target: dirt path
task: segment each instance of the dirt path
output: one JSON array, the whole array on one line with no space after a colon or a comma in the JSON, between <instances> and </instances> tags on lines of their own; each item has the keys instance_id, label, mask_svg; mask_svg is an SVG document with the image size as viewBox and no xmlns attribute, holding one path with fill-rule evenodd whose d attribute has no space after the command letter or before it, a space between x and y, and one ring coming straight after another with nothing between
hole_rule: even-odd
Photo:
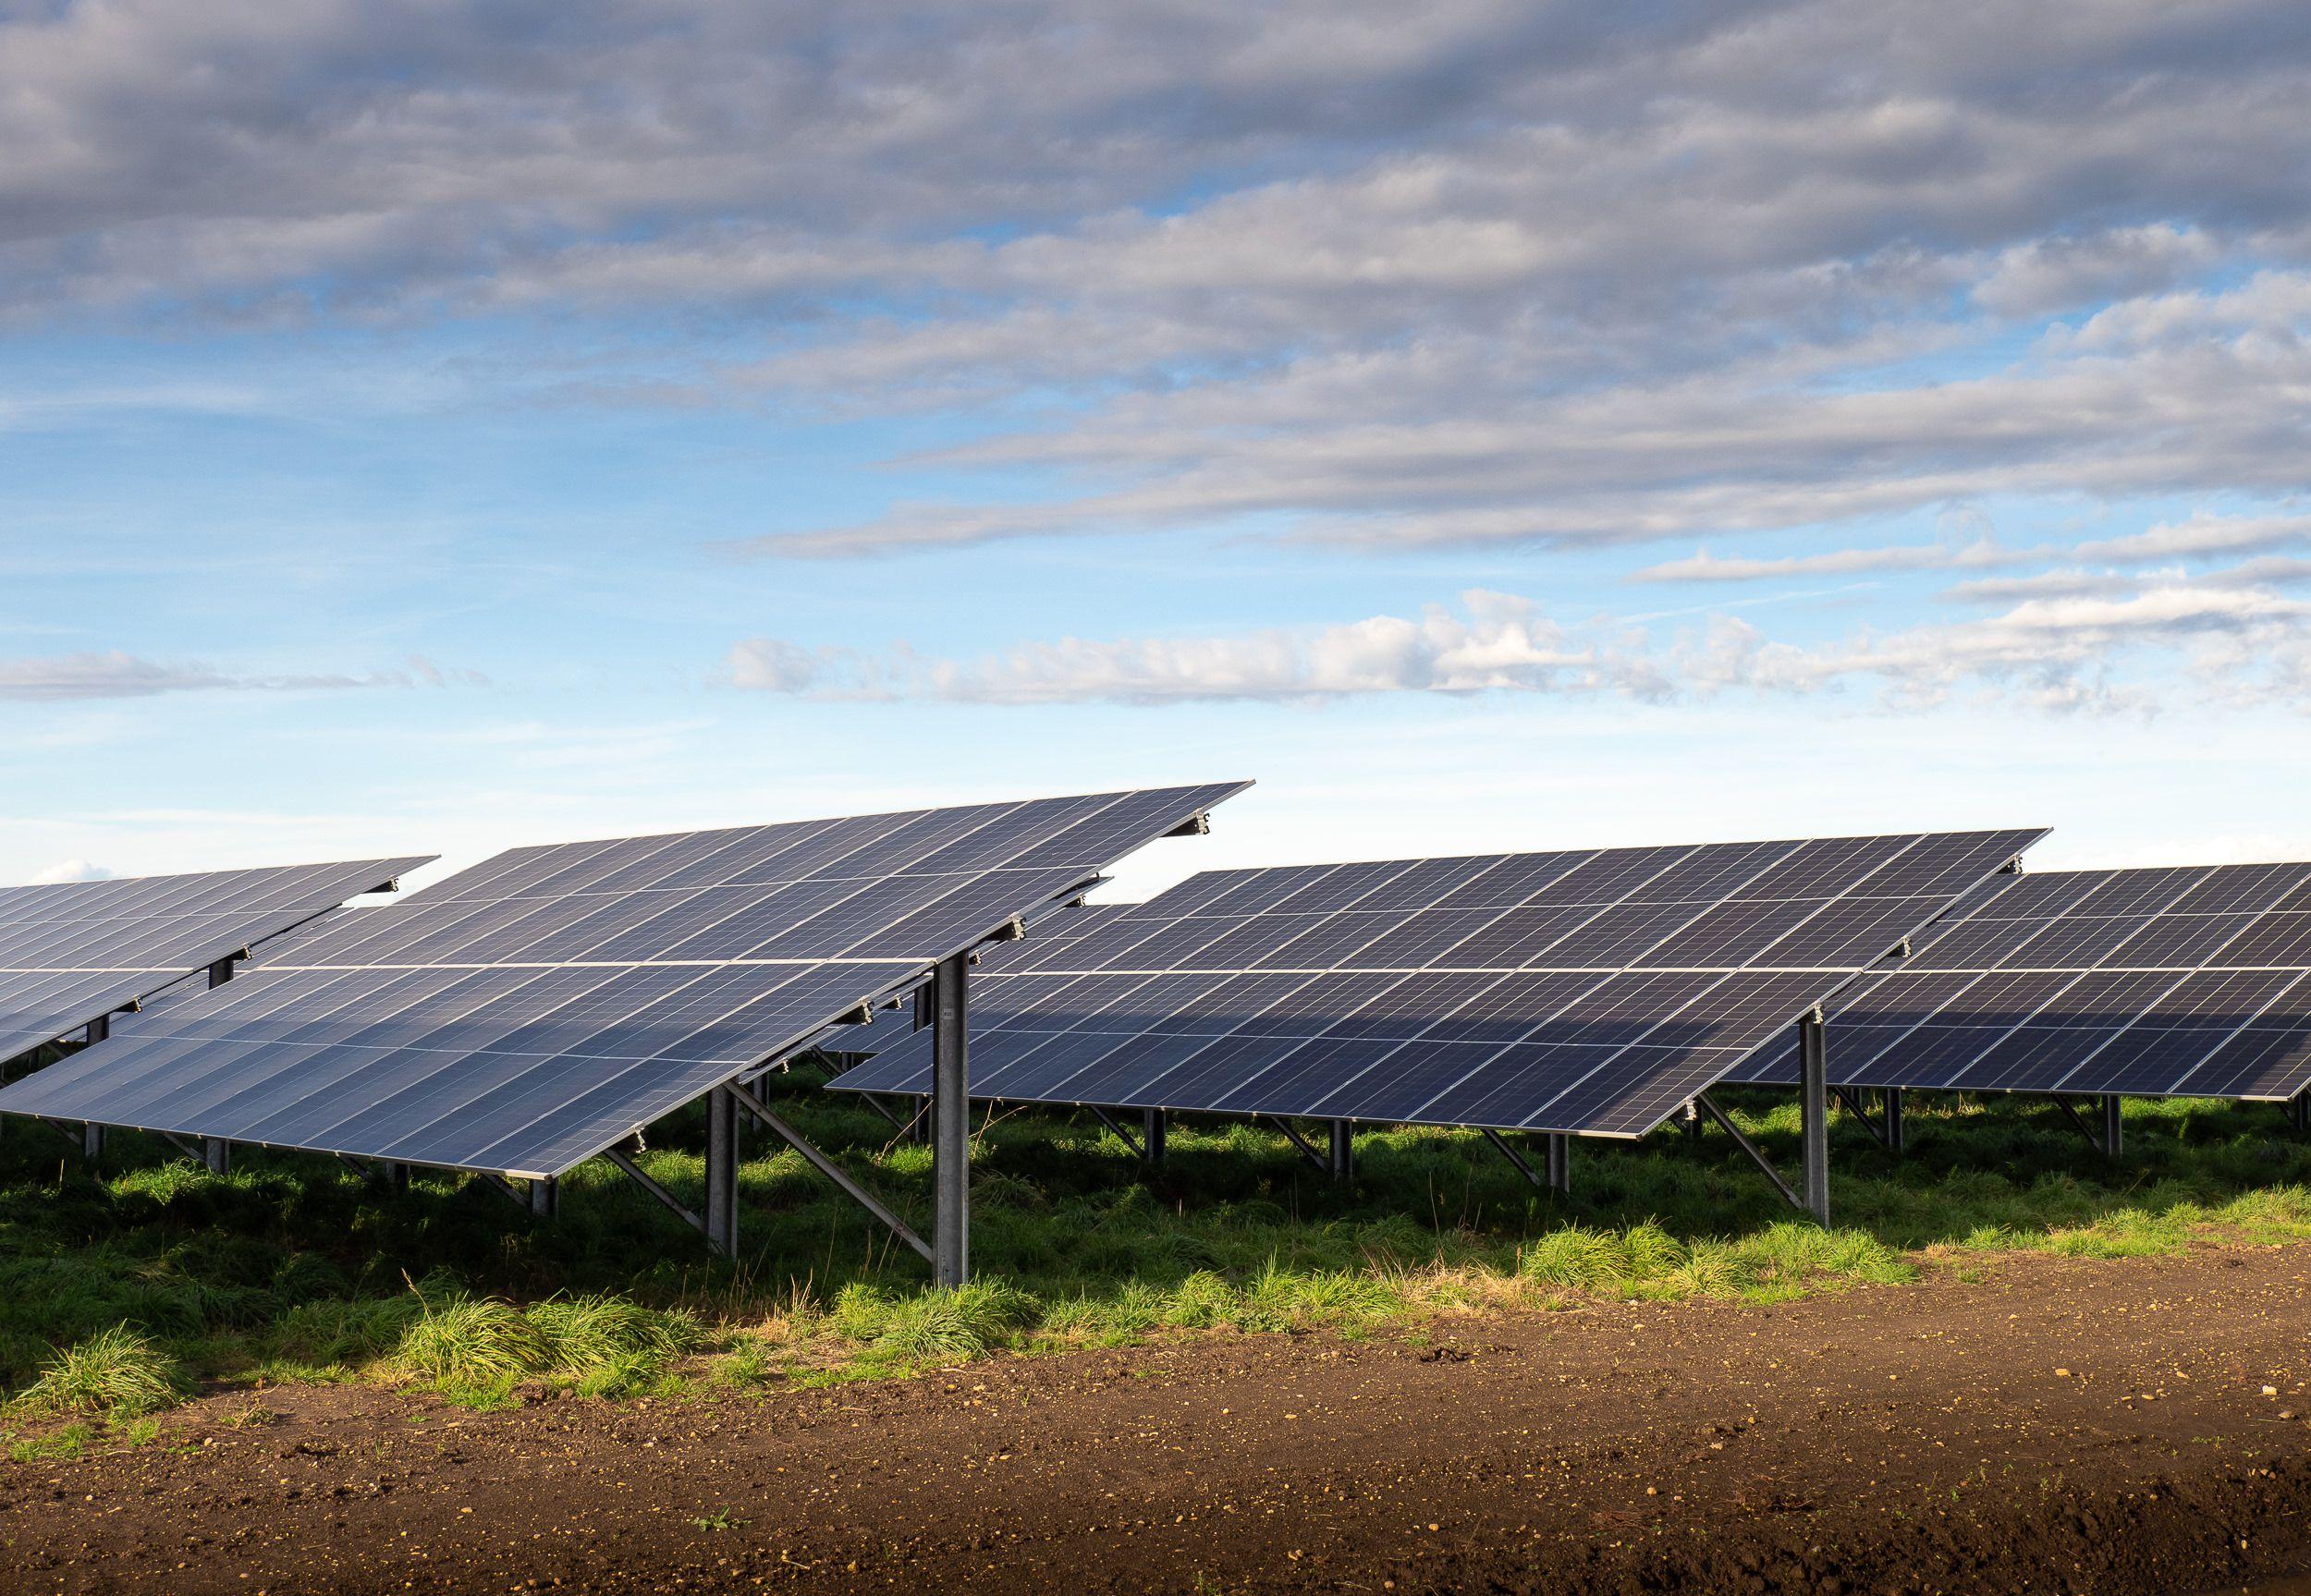
<instances>
[{"instance_id":1,"label":"dirt path","mask_svg":"<svg viewBox=\"0 0 2311 1596\"><path fill-rule=\"evenodd\" d=\"M231 1399L199 1413L191 1449L0 1469L6 1590L262 1591L839 1590L977 1590L2093 1591L2106 1596L2219 1589L2311 1563L2311 1248L2215 1249L2161 1261L2000 1262L1988 1281L1873 1289L1770 1309L1694 1302L1446 1322L1432 1344L1232 1337L1167 1348L986 1361L949 1377L773 1395L612 1406L562 1399L490 1417L367 1389L270 1395L283 1418L263 1429L230 1429Z\"/></svg>"}]
</instances>

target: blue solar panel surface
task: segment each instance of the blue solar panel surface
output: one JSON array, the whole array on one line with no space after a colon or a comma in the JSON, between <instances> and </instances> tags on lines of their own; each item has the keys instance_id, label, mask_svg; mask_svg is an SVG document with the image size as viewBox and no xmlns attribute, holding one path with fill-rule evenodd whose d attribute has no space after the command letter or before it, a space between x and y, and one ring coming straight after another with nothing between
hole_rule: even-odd
<instances>
[{"instance_id":1,"label":"blue solar panel surface","mask_svg":"<svg viewBox=\"0 0 2311 1596\"><path fill-rule=\"evenodd\" d=\"M983 1098L1635 1136L1648 1129L2044 835L2020 830L1416 859L1204 873L1144 905L1122 907L1075 937L1037 938L1025 955L985 978L974 1001L972 1091ZM895 1030L882 1053L833 1082L846 1090L927 1090L929 1039Z\"/></svg>"},{"instance_id":2,"label":"blue solar panel surface","mask_svg":"<svg viewBox=\"0 0 2311 1596\"><path fill-rule=\"evenodd\" d=\"M2311 1087L2311 863L2032 873L2000 881L1970 897L1927 934L1898 969L1860 981L1830 1004L1827 1062L1833 1083L1861 1087L2291 1100ZM1746 1060L1732 1078L1755 1082L1793 1082L1795 1066L1780 1049Z\"/></svg>"},{"instance_id":3,"label":"blue solar panel surface","mask_svg":"<svg viewBox=\"0 0 2311 1596\"><path fill-rule=\"evenodd\" d=\"M338 916L280 943L230 986L179 1005L135 1036L103 1044L0 1092L1 1111L521 1176L556 1176L650 1121L835 1023L847 1011L923 980L930 966L1093 882L1112 860L1180 827L1248 784L1221 784L514 849L390 907Z\"/></svg>"},{"instance_id":4,"label":"blue solar panel surface","mask_svg":"<svg viewBox=\"0 0 2311 1596\"><path fill-rule=\"evenodd\" d=\"M194 971L255 946L355 896L386 886L433 856L0 888L0 1061L14 1057L146 998Z\"/></svg>"}]
</instances>

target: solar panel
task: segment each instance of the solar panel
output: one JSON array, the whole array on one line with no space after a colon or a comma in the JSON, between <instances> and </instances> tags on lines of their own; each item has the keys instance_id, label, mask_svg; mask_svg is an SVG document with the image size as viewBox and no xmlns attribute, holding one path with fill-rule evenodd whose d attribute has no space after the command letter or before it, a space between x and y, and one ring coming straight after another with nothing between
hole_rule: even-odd
<instances>
[{"instance_id":1,"label":"solar panel","mask_svg":"<svg viewBox=\"0 0 2311 1596\"><path fill-rule=\"evenodd\" d=\"M1065 940L1040 938L974 993L973 1094L993 1099L1633 1136L1649 1129L2044 835L2028 830L1576 851L1206 872ZM919 1093L928 1089L930 1040L902 1035L832 1084L847 1090Z\"/></svg>"},{"instance_id":2,"label":"solar panel","mask_svg":"<svg viewBox=\"0 0 2311 1596\"><path fill-rule=\"evenodd\" d=\"M934 964L1000 932L1009 921L1080 894L1115 859L1185 825L1248 784L1221 784L512 849L391 907L341 915L276 944L254 969L131 1036L90 1049L0 1093L0 1111L533 1177L556 1176L655 1118L825 1030L848 1012L922 981Z\"/></svg>"},{"instance_id":3,"label":"solar panel","mask_svg":"<svg viewBox=\"0 0 2311 1596\"><path fill-rule=\"evenodd\" d=\"M233 957L358 895L383 888L432 858L421 857L0 888L0 1061L10 1059L137 1003L220 960Z\"/></svg>"},{"instance_id":4,"label":"solar panel","mask_svg":"<svg viewBox=\"0 0 2311 1596\"><path fill-rule=\"evenodd\" d=\"M1840 1086L2116 1095L2175 1095L2287 1102L2311 1088L2311 863L2034 873L2000 882L1963 901L1898 969L1859 982L1829 1005L1828 1078ZM1794 1064L1775 1051L1744 1061L1732 1078L1759 1082L1794 1082Z\"/></svg>"}]
</instances>

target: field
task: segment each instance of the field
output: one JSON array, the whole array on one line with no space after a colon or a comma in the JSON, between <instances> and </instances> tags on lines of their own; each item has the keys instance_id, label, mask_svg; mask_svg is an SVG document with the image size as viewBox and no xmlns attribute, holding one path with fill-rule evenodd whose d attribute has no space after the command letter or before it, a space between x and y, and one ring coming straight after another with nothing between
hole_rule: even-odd
<instances>
[{"instance_id":1,"label":"field","mask_svg":"<svg viewBox=\"0 0 2311 1596\"><path fill-rule=\"evenodd\" d=\"M2124 1161L2109 1165L2048 1106L2024 1100L1914 1102L1908 1153L1897 1161L1844 1115L1833 1123L1835 1230L1797 1222L1721 1131L1575 1146L1571 1199L1538 1192L1473 1136L1409 1129L1360 1135L1358 1179L1337 1188L1271 1129L1236 1122L1176 1123L1166 1167L1151 1173L1092 1117L1033 1110L984 1116L975 1147L973 1285L953 1294L926 1289L924 1267L790 1153L758 1137L742 1169L741 1258L714 1261L692 1233L605 1163L567 1179L558 1220L539 1222L487 1184L426 1176L391 1194L330 1160L240 1149L230 1176L215 1176L158 1139L117 1133L93 1170L64 1138L19 1121L0 1140L0 1356L10 1458L24 1472L178 1467L189 1438L262 1431L284 1415L466 1414L452 1423L519 1424L544 1403L611 1435L633 1412L812 1398L812 1391L952 1389L953 1374L889 1384L996 1353L1045 1354L1020 1367L1126 1357L1125 1372L1235 1347L1435 1349L1489 1335L1546 1339L1620 1304L1766 1317L1796 1298L1928 1296L2070 1259L2084 1280L2127 1259L2191 1256L2311 1238L2311 1147L2270 1107L2130 1103ZM911 1219L928 1219L930 1156L871 1111L798 1073L776 1090L780 1110ZM654 1133L641 1165L694 1207L701 1200L703 1124L675 1120ZM1738 1121L1786 1166L1796 1159L1795 1105L1770 1093L1730 1101Z\"/></svg>"}]
</instances>

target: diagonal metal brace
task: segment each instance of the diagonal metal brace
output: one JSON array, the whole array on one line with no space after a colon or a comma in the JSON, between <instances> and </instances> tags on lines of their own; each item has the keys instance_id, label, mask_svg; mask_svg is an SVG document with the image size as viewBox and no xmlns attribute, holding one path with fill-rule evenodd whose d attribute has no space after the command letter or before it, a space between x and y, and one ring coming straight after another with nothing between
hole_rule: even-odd
<instances>
[{"instance_id":1,"label":"diagonal metal brace","mask_svg":"<svg viewBox=\"0 0 2311 1596\"><path fill-rule=\"evenodd\" d=\"M706 1228L704 1218L686 1206L668 1190L645 1173L624 1153L615 1149L607 1149L601 1155L692 1228L703 1234Z\"/></svg>"},{"instance_id":2,"label":"diagonal metal brace","mask_svg":"<svg viewBox=\"0 0 2311 1596\"><path fill-rule=\"evenodd\" d=\"M1882 1146L1890 1146L1890 1132L1888 1125L1873 1115L1863 1100L1858 1090L1832 1085L1828 1090Z\"/></svg>"},{"instance_id":3,"label":"diagonal metal brace","mask_svg":"<svg viewBox=\"0 0 2311 1596\"><path fill-rule=\"evenodd\" d=\"M1085 1105L1099 1123L1124 1143L1135 1158L1145 1161L1146 1151L1144 1146L1105 1109L1096 1105Z\"/></svg>"},{"instance_id":4,"label":"diagonal metal brace","mask_svg":"<svg viewBox=\"0 0 2311 1596\"><path fill-rule=\"evenodd\" d=\"M2068 1100L2056 1094L2050 1100L2068 1122L2095 1151L2107 1158L2111 1156L2111 1151L2103 1136L2097 1131Z\"/></svg>"},{"instance_id":5,"label":"diagonal metal brace","mask_svg":"<svg viewBox=\"0 0 2311 1596\"><path fill-rule=\"evenodd\" d=\"M1736 1126L1706 1091L1694 1099L1704 1112L1733 1139L1738 1147L1751 1159L1789 1203L1803 1212L1811 1212L1798 1193L1777 1170L1759 1147Z\"/></svg>"},{"instance_id":6,"label":"diagonal metal brace","mask_svg":"<svg viewBox=\"0 0 2311 1596\"><path fill-rule=\"evenodd\" d=\"M1328 1176L1332 1173L1329 1158L1318 1150L1286 1119L1273 1115L1266 1116L1315 1168Z\"/></svg>"},{"instance_id":7,"label":"diagonal metal brace","mask_svg":"<svg viewBox=\"0 0 2311 1596\"><path fill-rule=\"evenodd\" d=\"M805 1160L927 1261L934 1261L934 1249L886 1205L774 1112L752 1090L733 1081L727 1089L737 1103L801 1154Z\"/></svg>"},{"instance_id":8,"label":"diagonal metal brace","mask_svg":"<svg viewBox=\"0 0 2311 1596\"><path fill-rule=\"evenodd\" d=\"M1546 1190L1551 1188L1551 1185L1546 1176L1536 1171L1499 1132L1488 1127L1479 1127L1481 1135L1525 1178L1534 1185Z\"/></svg>"}]
</instances>

